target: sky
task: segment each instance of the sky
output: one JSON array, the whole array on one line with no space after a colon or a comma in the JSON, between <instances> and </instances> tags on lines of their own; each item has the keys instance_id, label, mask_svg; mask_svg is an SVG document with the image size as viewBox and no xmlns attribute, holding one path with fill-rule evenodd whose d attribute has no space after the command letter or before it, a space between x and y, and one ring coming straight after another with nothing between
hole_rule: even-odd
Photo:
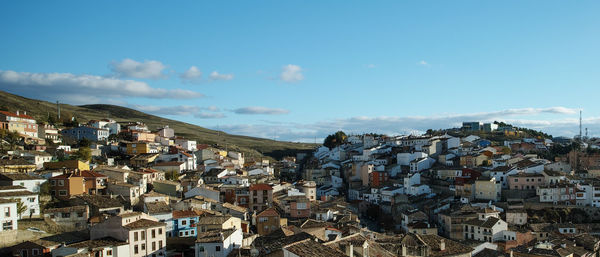
<instances>
[{"instance_id":1,"label":"sky","mask_svg":"<svg viewBox=\"0 0 600 257\"><path fill-rule=\"evenodd\" d=\"M541 130L556 136L572 136L578 133L579 110L583 110L583 125L592 136L600 136L600 103L597 99L600 93L600 1L340 1L127 1L5 1L0 4L0 89L27 97L79 105L101 103L121 105L161 116L231 133L290 141L314 142L340 129L350 133L373 133L400 134L421 133L428 129L459 127L462 121L501 121Z\"/></svg>"}]
</instances>

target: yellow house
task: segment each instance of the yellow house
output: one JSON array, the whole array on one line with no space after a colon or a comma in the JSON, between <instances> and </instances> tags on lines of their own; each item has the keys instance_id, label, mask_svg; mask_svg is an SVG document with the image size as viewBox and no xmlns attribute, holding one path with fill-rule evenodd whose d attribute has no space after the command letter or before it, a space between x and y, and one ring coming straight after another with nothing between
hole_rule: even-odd
<instances>
[{"instance_id":1,"label":"yellow house","mask_svg":"<svg viewBox=\"0 0 600 257\"><path fill-rule=\"evenodd\" d=\"M501 194L501 183L496 183L495 177L487 178L489 177L480 177L475 183L475 199L488 200L496 201L500 200Z\"/></svg>"},{"instance_id":2,"label":"yellow house","mask_svg":"<svg viewBox=\"0 0 600 257\"><path fill-rule=\"evenodd\" d=\"M127 143L127 154L132 155L142 154L149 153L150 151L150 146L148 143L142 142L130 142L132 143Z\"/></svg>"},{"instance_id":3,"label":"yellow house","mask_svg":"<svg viewBox=\"0 0 600 257\"><path fill-rule=\"evenodd\" d=\"M90 170L89 168L89 164L85 162L78 160L64 160L66 161L50 162L45 162L43 165L45 169L60 169L65 168L71 170L75 169L82 170Z\"/></svg>"},{"instance_id":4,"label":"yellow house","mask_svg":"<svg viewBox=\"0 0 600 257\"><path fill-rule=\"evenodd\" d=\"M26 160L22 159L3 159L1 160L0 161L0 172L7 173L26 173L31 172L36 170L36 165L28 162Z\"/></svg>"},{"instance_id":5,"label":"yellow house","mask_svg":"<svg viewBox=\"0 0 600 257\"><path fill-rule=\"evenodd\" d=\"M221 150L219 150L218 154L224 157L228 156L227 155L227 151Z\"/></svg>"}]
</instances>

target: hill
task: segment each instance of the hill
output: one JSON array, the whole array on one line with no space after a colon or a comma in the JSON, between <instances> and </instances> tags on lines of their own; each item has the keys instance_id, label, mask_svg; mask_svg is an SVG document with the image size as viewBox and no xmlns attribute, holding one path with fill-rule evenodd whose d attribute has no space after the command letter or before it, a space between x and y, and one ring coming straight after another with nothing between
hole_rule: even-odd
<instances>
[{"instance_id":1,"label":"hill","mask_svg":"<svg viewBox=\"0 0 600 257\"><path fill-rule=\"evenodd\" d=\"M272 157L277 159L287 155L295 155L296 152L313 149L316 145L312 144L287 142L239 135L233 135L218 131L205 128L192 124L160 117L121 106L100 104L76 106L65 104L60 104L61 112L61 118L66 118L74 117L80 122L86 122L92 119L101 119L109 117L119 122L132 122L139 121L147 124L150 129L154 130L167 125L176 131L176 135L197 141L201 144L205 144L214 145L231 150L244 152L249 157L259 157L264 155ZM56 117L57 113L56 103L27 98L1 91L0 92L0 109L6 109L13 112L17 110L25 111L39 121L47 121L49 116Z\"/></svg>"}]
</instances>

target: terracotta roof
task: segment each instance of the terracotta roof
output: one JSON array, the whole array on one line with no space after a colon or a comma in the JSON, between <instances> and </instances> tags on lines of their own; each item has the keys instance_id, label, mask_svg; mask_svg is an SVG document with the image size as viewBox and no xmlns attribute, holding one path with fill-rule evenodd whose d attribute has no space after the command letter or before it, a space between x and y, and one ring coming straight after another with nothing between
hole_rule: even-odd
<instances>
[{"instance_id":1,"label":"terracotta roof","mask_svg":"<svg viewBox=\"0 0 600 257\"><path fill-rule=\"evenodd\" d=\"M150 220L145 219L141 219L134 222L128 224L122 227L132 230L134 229L147 228L163 226L166 226L166 224L162 222L158 222Z\"/></svg>"},{"instance_id":2,"label":"terracotta roof","mask_svg":"<svg viewBox=\"0 0 600 257\"><path fill-rule=\"evenodd\" d=\"M47 209L43 212L46 213L53 213L62 212L60 213L67 212L73 212L84 211L86 210L86 206L70 206L72 207L54 208Z\"/></svg>"},{"instance_id":3,"label":"terracotta roof","mask_svg":"<svg viewBox=\"0 0 600 257\"><path fill-rule=\"evenodd\" d=\"M206 216L200 218L197 224L202 225L220 225L222 224L231 218L233 216Z\"/></svg>"},{"instance_id":4,"label":"terracotta roof","mask_svg":"<svg viewBox=\"0 0 600 257\"><path fill-rule=\"evenodd\" d=\"M198 217L202 215L203 213L203 212L196 210L175 210L177 211L173 211L173 219L176 219L190 217Z\"/></svg>"},{"instance_id":5,"label":"terracotta roof","mask_svg":"<svg viewBox=\"0 0 600 257\"><path fill-rule=\"evenodd\" d=\"M77 248L94 249L98 248L102 248L108 246L116 246L129 244L127 242L118 240L110 237L107 237L105 238L90 240L85 241L69 245L66 247Z\"/></svg>"},{"instance_id":6,"label":"terracotta roof","mask_svg":"<svg viewBox=\"0 0 600 257\"><path fill-rule=\"evenodd\" d=\"M485 220L473 219L465 221L463 224L470 225L487 228L492 228L500 219L494 217L490 217Z\"/></svg>"},{"instance_id":7,"label":"terracotta roof","mask_svg":"<svg viewBox=\"0 0 600 257\"><path fill-rule=\"evenodd\" d=\"M34 120L35 119L31 116L25 114L19 113L19 115L18 115L15 113L10 112L6 111L0 111L0 113L5 115L8 116L13 117L17 117L21 118L30 119Z\"/></svg>"},{"instance_id":8,"label":"terracotta roof","mask_svg":"<svg viewBox=\"0 0 600 257\"><path fill-rule=\"evenodd\" d=\"M270 185L266 184L254 184L249 187L249 190L273 190L273 189Z\"/></svg>"},{"instance_id":9,"label":"terracotta roof","mask_svg":"<svg viewBox=\"0 0 600 257\"><path fill-rule=\"evenodd\" d=\"M148 210L148 214L164 213L168 213L171 212L171 208L164 202L162 201L159 201L155 202L147 202L145 203L146 207Z\"/></svg>"},{"instance_id":10,"label":"terracotta roof","mask_svg":"<svg viewBox=\"0 0 600 257\"><path fill-rule=\"evenodd\" d=\"M30 175L25 173L4 173L0 174L0 180L44 180L44 178L37 176Z\"/></svg>"},{"instance_id":11,"label":"terracotta roof","mask_svg":"<svg viewBox=\"0 0 600 257\"><path fill-rule=\"evenodd\" d=\"M98 173L98 172L86 170L82 170L80 174L81 174L82 177L107 177L106 175Z\"/></svg>"},{"instance_id":12,"label":"terracotta roof","mask_svg":"<svg viewBox=\"0 0 600 257\"><path fill-rule=\"evenodd\" d=\"M278 212L273 208L268 208L257 215L257 217L273 217L277 216L278 217L280 216Z\"/></svg>"},{"instance_id":13,"label":"terracotta roof","mask_svg":"<svg viewBox=\"0 0 600 257\"><path fill-rule=\"evenodd\" d=\"M215 230L206 232L198 233L197 238L196 242L199 243L212 243L221 242L235 232L235 229L228 229L224 230Z\"/></svg>"},{"instance_id":14,"label":"terracotta roof","mask_svg":"<svg viewBox=\"0 0 600 257\"><path fill-rule=\"evenodd\" d=\"M14 191L4 192L0 192L0 197L6 197L23 196L36 195L38 194L29 191L23 190L19 191Z\"/></svg>"},{"instance_id":15,"label":"terracotta roof","mask_svg":"<svg viewBox=\"0 0 600 257\"><path fill-rule=\"evenodd\" d=\"M429 256L435 257L440 256L455 256L461 254L469 253L474 250L470 247L460 243L440 236L434 235L418 235L431 249ZM446 246L444 250L440 250L440 244L443 239Z\"/></svg>"},{"instance_id":16,"label":"terracotta roof","mask_svg":"<svg viewBox=\"0 0 600 257\"><path fill-rule=\"evenodd\" d=\"M310 239L306 239L301 241L290 244L284 247L284 249L300 257L345 257L345 254L332 248L325 246Z\"/></svg>"}]
</instances>

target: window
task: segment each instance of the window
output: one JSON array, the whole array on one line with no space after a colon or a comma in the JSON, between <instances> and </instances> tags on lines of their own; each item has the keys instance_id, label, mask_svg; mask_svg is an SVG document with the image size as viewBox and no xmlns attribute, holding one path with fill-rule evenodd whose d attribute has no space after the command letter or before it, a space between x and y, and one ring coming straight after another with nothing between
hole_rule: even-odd
<instances>
[{"instance_id":1,"label":"window","mask_svg":"<svg viewBox=\"0 0 600 257\"><path fill-rule=\"evenodd\" d=\"M36 202L35 201L35 197L31 197L27 199L29 200L28 201L32 203Z\"/></svg>"},{"instance_id":2,"label":"window","mask_svg":"<svg viewBox=\"0 0 600 257\"><path fill-rule=\"evenodd\" d=\"M152 251L155 251L156 249L156 242L152 242Z\"/></svg>"},{"instance_id":3,"label":"window","mask_svg":"<svg viewBox=\"0 0 600 257\"><path fill-rule=\"evenodd\" d=\"M141 246L141 250L144 251L145 249L145 243L142 243Z\"/></svg>"},{"instance_id":4,"label":"window","mask_svg":"<svg viewBox=\"0 0 600 257\"><path fill-rule=\"evenodd\" d=\"M204 247L203 246L199 246L198 251L200 252L204 252Z\"/></svg>"},{"instance_id":5,"label":"window","mask_svg":"<svg viewBox=\"0 0 600 257\"><path fill-rule=\"evenodd\" d=\"M158 234L161 235L162 235L163 231L162 232L162 228L159 228L158 230Z\"/></svg>"},{"instance_id":6,"label":"window","mask_svg":"<svg viewBox=\"0 0 600 257\"><path fill-rule=\"evenodd\" d=\"M155 229L152 229L151 234L152 232L152 238L156 238L156 233Z\"/></svg>"},{"instance_id":7,"label":"window","mask_svg":"<svg viewBox=\"0 0 600 257\"><path fill-rule=\"evenodd\" d=\"M5 217L10 217L10 207L5 207L4 210Z\"/></svg>"},{"instance_id":8,"label":"window","mask_svg":"<svg viewBox=\"0 0 600 257\"><path fill-rule=\"evenodd\" d=\"M216 246L215 248L215 252L216 250L217 252L221 251L221 247L220 246Z\"/></svg>"},{"instance_id":9,"label":"window","mask_svg":"<svg viewBox=\"0 0 600 257\"><path fill-rule=\"evenodd\" d=\"M83 217L83 212L78 212L77 215L79 217Z\"/></svg>"},{"instance_id":10,"label":"window","mask_svg":"<svg viewBox=\"0 0 600 257\"><path fill-rule=\"evenodd\" d=\"M4 221L2 228L3 226L3 230L12 230L13 228L13 222L11 221L6 221L5 223Z\"/></svg>"},{"instance_id":11,"label":"window","mask_svg":"<svg viewBox=\"0 0 600 257\"><path fill-rule=\"evenodd\" d=\"M51 180L51 185L54 186L56 185L56 181L55 180Z\"/></svg>"},{"instance_id":12,"label":"window","mask_svg":"<svg viewBox=\"0 0 600 257\"><path fill-rule=\"evenodd\" d=\"M138 241L139 240L138 237L138 232L134 232L134 241Z\"/></svg>"},{"instance_id":13,"label":"window","mask_svg":"<svg viewBox=\"0 0 600 257\"><path fill-rule=\"evenodd\" d=\"M163 240L159 241L159 248L162 248L163 246L163 241L161 241Z\"/></svg>"},{"instance_id":14,"label":"window","mask_svg":"<svg viewBox=\"0 0 600 257\"><path fill-rule=\"evenodd\" d=\"M183 236L183 232L179 232L179 235L180 237Z\"/></svg>"},{"instance_id":15,"label":"window","mask_svg":"<svg viewBox=\"0 0 600 257\"><path fill-rule=\"evenodd\" d=\"M36 256L39 255L39 249L32 249L32 256Z\"/></svg>"},{"instance_id":16,"label":"window","mask_svg":"<svg viewBox=\"0 0 600 257\"><path fill-rule=\"evenodd\" d=\"M112 255L112 250L107 250L107 254L105 255L110 256Z\"/></svg>"},{"instance_id":17,"label":"window","mask_svg":"<svg viewBox=\"0 0 600 257\"><path fill-rule=\"evenodd\" d=\"M145 232L146 231L141 231L141 240L145 240L146 239Z\"/></svg>"},{"instance_id":18,"label":"window","mask_svg":"<svg viewBox=\"0 0 600 257\"><path fill-rule=\"evenodd\" d=\"M182 220L181 223L183 225L187 225L187 221L186 220Z\"/></svg>"},{"instance_id":19,"label":"window","mask_svg":"<svg viewBox=\"0 0 600 257\"><path fill-rule=\"evenodd\" d=\"M64 180L58 180L58 186L64 186Z\"/></svg>"},{"instance_id":20,"label":"window","mask_svg":"<svg viewBox=\"0 0 600 257\"><path fill-rule=\"evenodd\" d=\"M59 196L66 196L67 194L66 190L59 190Z\"/></svg>"},{"instance_id":21,"label":"window","mask_svg":"<svg viewBox=\"0 0 600 257\"><path fill-rule=\"evenodd\" d=\"M62 218L70 218L70 213L62 213L61 217L62 215Z\"/></svg>"},{"instance_id":22,"label":"window","mask_svg":"<svg viewBox=\"0 0 600 257\"><path fill-rule=\"evenodd\" d=\"M134 248L134 254L138 254L139 252L138 245L135 245Z\"/></svg>"}]
</instances>

